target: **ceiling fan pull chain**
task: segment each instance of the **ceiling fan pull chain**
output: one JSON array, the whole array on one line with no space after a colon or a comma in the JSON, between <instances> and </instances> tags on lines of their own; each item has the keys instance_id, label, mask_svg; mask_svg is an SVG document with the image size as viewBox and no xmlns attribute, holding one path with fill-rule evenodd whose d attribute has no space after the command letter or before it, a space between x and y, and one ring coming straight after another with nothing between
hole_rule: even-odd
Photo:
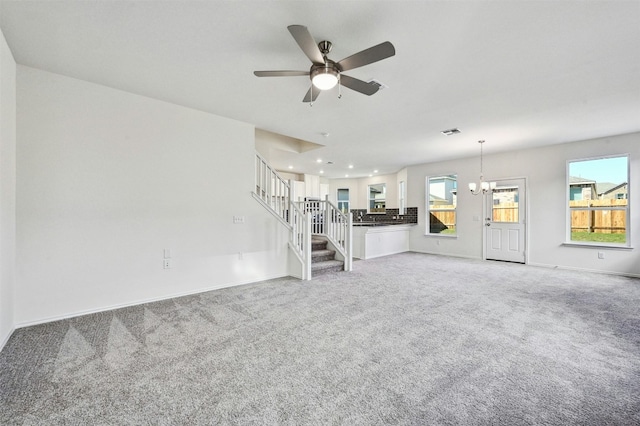
<instances>
[{"instance_id":1,"label":"ceiling fan pull chain","mask_svg":"<svg viewBox=\"0 0 640 426\"><path fill-rule=\"evenodd\" d=\"M311 84L310 93L310 107L314 106L313 105L313 84Z\"/></svg>"},{"instance_id":2,"label":"ceiling fan pull chain","mask_svg":"<svg viewBox=\"0 0 640 426\"><path fill-rule=\"evenodd\" d=\"M338 99L341 99L342 96L341 91L341 83L340 74L338 74L338 90L339 96L338 94Z\"/></svg>"}]
</instances>

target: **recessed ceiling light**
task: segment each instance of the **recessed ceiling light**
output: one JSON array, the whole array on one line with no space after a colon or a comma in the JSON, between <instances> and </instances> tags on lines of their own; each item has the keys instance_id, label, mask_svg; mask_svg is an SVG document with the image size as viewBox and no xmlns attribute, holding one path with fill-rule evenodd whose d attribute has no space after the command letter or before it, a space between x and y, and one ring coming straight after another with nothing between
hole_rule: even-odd
<instances>
[{"instance_id":1,"label":"recessed ceiling light","mask_svg":"<svg viewBox=\"0 0 640 426\"><path fill-rule=\"evenodd\" d=\"M351 164L349 164L348 167L349 169L353 169L354 166Z\"/></svg>"},{"instance_id":2,"label":"recessed ceiling light","mask_svg":"<svg viewBox=\"0 0 640 426\"><path fill-rule=\"evenodd\" d=\"M441 133L448 136L456 134L459 134L461 131L457 128L454 128L450 129L441 131Z\"/></svg>"},{"instance_id":3,"label":"recessed ceiling light","mask_svg":"<svg viewBox=\"0 0 640 426\"><path fill-rule=\"evenodd\" d=\"M326 132L322 132L321 135L326 138L329 137L330 133Z\"/></svg>"},{"instance_id":4,"label":"recessed ceiling light","mask_svg":"<svg viewBox=\"0 0 640 426\"><path fill-rule=\"evenodd\" d=\"M373 173L378 173L378 170L374 170Z\"/></svg>"},{"instance_id":5,"label":"recessed ceiling light","mask_svg":"<svg viewBox=\"0 0 640 426\"><path fill-rule=\"evenodd\" d=\"M315 161L318 163L322 163L322 159L320 158L319 158Z\"/></svg>"},{"instance_id":6,"label":"recessed ceiling light","mask_svg":"<svg viewBox=\"0 0 640 426\"><path fill-rule=\"evenodd\" d=\"M347 178L350 176L347 174L345 174L345 177Z\"/></svg>"},{"instance_id":7,"label":"recessed ceiling light","mask_svg":"<svg viewBox=\"0 0 640 426\"><path fill-rule=\"evenodd\" d=\"M374 175L370 174L369 173L369 177L372 177Z\"/></svg>"},{"instance_id":8,"label":"recessed ceiling light","mask_svg":"<svg viewBox=\"0 0 640 426\"><path fill-rule=\"evenodd\" d=\"M293 167L294 166L290 165L289 164L288 169L293 169Z\"/></svg>"},{"instance_id":9,"label":"recessed ceiling light","mask_svg":"<svg viewBox=\"0 0 640 426\"><path fill-rule=\"evenodd\" d=\"M322 174L325 172L322 170L320 170L319 173Z\"/></svg>"}]
</instances>

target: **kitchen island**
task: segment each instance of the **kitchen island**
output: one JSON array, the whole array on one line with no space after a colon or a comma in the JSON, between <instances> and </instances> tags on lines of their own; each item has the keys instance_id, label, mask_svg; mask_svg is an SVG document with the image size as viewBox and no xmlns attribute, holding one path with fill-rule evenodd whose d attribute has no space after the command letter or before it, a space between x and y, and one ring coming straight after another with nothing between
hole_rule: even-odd
<instances>
[{"instance_id":1,"label":"kitchen island","mask_svg":"<svg viewBox=\"0 0 640 426\"><path fill-rule=\"evenodd\" d=\"M417 224L373 222L358 222L353 221L353 241L352 239L353 257L364 260L409 251L409 237L411 228Z\"/></svg>"}]
</instances>

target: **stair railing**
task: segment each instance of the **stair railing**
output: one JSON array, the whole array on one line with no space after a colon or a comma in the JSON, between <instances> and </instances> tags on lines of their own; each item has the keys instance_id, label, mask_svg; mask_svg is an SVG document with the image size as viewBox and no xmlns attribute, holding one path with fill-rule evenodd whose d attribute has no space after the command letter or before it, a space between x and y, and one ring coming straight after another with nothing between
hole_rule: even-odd
<instances>
[{"instance_id":1,"label":"stair railing","mask_svg":"<svg viewBox=\"0 0 640 426\"><path fill-rule=\"evenodd\" d=\"M272 211L285 225L289 225L289 219L288 214L290 205L292 200L291 193L291 185L278 174L266 161L263 157L256 153L256 169L255 182L256 186L255 193L268 209Z\"/></svg>"},{"instance_id":2,"label":"stair railing","mask_svg":"<svg viewBox=\"0 0 640 426\"><path fill-rule=\"evenodd\" d=\"M352 215L343 213L333 204L329 200L327 195L324 204L325 209L324 218L324 234L332 243L344 258L344 270L349 272L352 268Z\"/></svg>"},{"instance_id":3,"label":"stair railing","mask_svg":"<svg viewBox=\"0 0 640 426\"><path fill-rule=\"evenodd\" d=\"M291 219L290 246L303 265L302 272L302 279L307 280L311 280L311 223L310 214L305 212L291 202Z\"/></svg>"},{"instance_id":4,"label":"stair railing","mask_svg":"<svg viewBox=\"0 0 640 426\"><path fill-rule=\"evenodd\" d=\"M291 183L282 178L267 162L260 154L256 153L255 164L255 191L251 194L290 231L289 246L302 264L302 279L311 280L311 218L309 213L301 209L293 203L293 193Z\"/></svg>"},{"instance_id":5,"label":"stair railing","mask_svg":"<svg viewBox=\"0 0 640 426\"><path fill-rule=\"evenodd\" d=\"M311 233L314 235L320 235L326 237L332 244L344 259L344 271L352 271L352 215L341 212L326 196L326 200L310 200L294 202L294 205L303 211L307 212L311 223Z\"/></svg>"}]
</instances>

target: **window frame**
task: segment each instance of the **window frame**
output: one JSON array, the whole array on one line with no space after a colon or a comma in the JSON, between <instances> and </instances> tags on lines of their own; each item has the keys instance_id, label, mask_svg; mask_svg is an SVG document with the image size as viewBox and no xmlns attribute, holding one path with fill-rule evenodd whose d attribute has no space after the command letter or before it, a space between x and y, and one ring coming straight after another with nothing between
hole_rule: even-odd
<instances>
[{"instance_id":1,"label":"window frame","mask_svg":"<svg viewBox=\"0 0 640 426\"><path fill-rule=\"evenodd\" d=\"M425 177L425 201L426 209L425 222L426 220L425 229L425 236L434 236L446 238L457 238L458 234L457 221L457 193L459 189L458 186L458 173L445 173L443 174L439 174L429 175ZM430 201L430 187L432 179L445 178L450 178L455 176L455 199L452 199L454 207L453 209L449 208L443 209L432 208ZM431 232L431 213L435 211L454 211L454 225L455 232L443 234L442 232Z\"/></svg>"},{"instance_id":2,"label":"window frame","mask_svg":"<svg viewBox=\"0 0 640 426\"><path fill-rule=\"evenodd\" d=\"M631 184L630 180L630 154L620 154L606 155L584 158L566 160L565 197L565 207L566 211L565 216L566 220L565 231L565 242L563 245L571 246L590 247L596 247L618 249L631 249L631 228L630 220L631 216L630 203ZM615 158L626 158L626 176L627 192L626 197L627 203L623 206L598 206L570 207L571 195L571 184L570 180L571 176L570 169L572 163L611 159ZM585 211L589 212L606 211L625 211L625 242L621 243L609 242L572 240L572 211ZM598 199L598 193L594 199Z\"/></svg>"},{"instance_id":3,"label":"window frame","mask_svg":"<svg viewBox=\"0 0 640 426\"><path fill-rule=\"evenodd\" d=\"M398 205L399 215L405 215L406 213L406 183L403 179L403 181L399 181L398 186Z\"/></svg>"},{"instance_id":4,"label":"window frame","mask_svg":"<svg viewBox=\"0 0 640 426\"><path fill-rule=\"evenodd\" d=\"M337 188L336 191L336 205L341 212L343 211L340 208L341 203L346 203L347 209L346 208L346 213L344 211L343 213L348 214L351 211L350 206L350 188ZM347 200L341 200L339 194L340 196L340 191L346 191L347 195Z\"/></svg>"},{"instance_id":5,"label":"window frame","mask_svg":"<svg viewBox=\"0 0 640 426\"><path fill-rule=\"evenodd\" d=\"M381 182L379 183L372 183L368 184L367 189L367 214L373 214L373 215L377 214L386 215L386 198L387 194L386 189L386 182ZM382 185L382 193L384 193L385 197L384 199L377 199L376 201L375 195L372 199L371 192L371 187L381 185ZM377 201L384 201L385 204L384 211L372 211L372 203L374 206Z\"/></svg>"}]
</instances>

